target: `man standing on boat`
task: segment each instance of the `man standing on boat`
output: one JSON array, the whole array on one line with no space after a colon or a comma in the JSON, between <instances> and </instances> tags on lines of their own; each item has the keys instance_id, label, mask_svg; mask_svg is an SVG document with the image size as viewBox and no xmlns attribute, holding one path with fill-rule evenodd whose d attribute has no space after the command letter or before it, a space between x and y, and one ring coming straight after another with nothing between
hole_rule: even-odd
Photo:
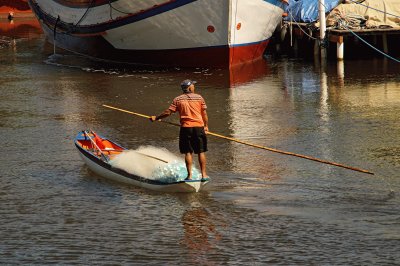
<instances>
[{"instance_id":1,"label":"man standing on boat","mask_svg":"<svg viewBox=\"0 0 400 266\"><path fill-rule=\"evenodd\" d=\"M207 108L205 101L201 95L194 93L196 81L188 80L189 79L182 81L181 86L183 93L175 98L169 108L159 115L150 117L151 122L165 118L178 111L180 118L179 148L181 153L185 155L185 161L188 174L187 178L188 180L192 179L192 172L193 152L198 155L198 157L202 178L208 178L206 172L206 157L205 153L207 150L207 140L206 133L208 130L208 118L206 110Z\"/></svg>"}]
</instances>

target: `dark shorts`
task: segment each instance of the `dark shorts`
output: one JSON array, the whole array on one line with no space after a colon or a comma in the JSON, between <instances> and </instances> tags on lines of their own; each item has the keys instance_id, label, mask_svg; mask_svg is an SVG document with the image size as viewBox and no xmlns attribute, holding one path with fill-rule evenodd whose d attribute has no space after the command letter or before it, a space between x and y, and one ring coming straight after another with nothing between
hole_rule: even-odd
<instances>
[{"instance_id":1,"label":"dark shorts","mask_svg":"<svg viewBox=\"0 0 400 266\"><path fill-rule=\"evenodd\" d=\"M197 154L208 151L207 150L207 137L203 127L181 127L180 129L179 142L179 147L180 151L182 154L189 153L193 153Z\"/></svg>"}]
</instances>

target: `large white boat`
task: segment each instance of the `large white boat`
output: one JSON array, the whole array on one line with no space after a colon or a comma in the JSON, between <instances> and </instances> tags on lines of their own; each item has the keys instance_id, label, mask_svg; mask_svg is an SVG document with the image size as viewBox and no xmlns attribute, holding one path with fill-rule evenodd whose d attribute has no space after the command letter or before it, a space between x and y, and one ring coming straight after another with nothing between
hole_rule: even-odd
<instances>
[{"instance_id":1,"label":"large white boat","mask_svg":"<svg viewBox=\"0 0 400 266\"><path fill-rule=\"evenodd\" d=\"M29 4L41 23L42 27L50 42L55 42L56 46L74 52L102 60L149 65L201 67L207 66L216 67L226 67L260 59L275 29L280 22L286 4L284 0L125 0L29 0Z\"/></svg>"}]
</instances>

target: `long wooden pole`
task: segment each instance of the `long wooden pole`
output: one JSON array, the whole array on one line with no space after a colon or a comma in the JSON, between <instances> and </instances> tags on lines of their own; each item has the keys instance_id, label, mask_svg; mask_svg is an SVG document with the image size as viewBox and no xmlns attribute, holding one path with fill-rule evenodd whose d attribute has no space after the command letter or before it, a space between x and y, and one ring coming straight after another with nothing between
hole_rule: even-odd
<instances>
[{"instance_id":1,"label":"long wooden pole","mask_svg":"<svg viewBox=\"0 0 400 266\"><path fill-rule=\"evenodd\" d=\"M207 134L213 136L231 141L249 146L273 152L297 157L326 164L327 164L343 168L351 170L368 174L374 175L374 173L367 170L362 169L349 166L321 159L316 158L309 156L285 151L267 147L251 143L230 137L225 136L215 133L208 131ZM146 118L150 118L150 116L137 113L122 109L107 105L102 105L104 107L112 109L130 114ZM158 121L161 122L172 125L176 126L180 126L179 124L161 120Z\"/></svg>"}]
</instances>

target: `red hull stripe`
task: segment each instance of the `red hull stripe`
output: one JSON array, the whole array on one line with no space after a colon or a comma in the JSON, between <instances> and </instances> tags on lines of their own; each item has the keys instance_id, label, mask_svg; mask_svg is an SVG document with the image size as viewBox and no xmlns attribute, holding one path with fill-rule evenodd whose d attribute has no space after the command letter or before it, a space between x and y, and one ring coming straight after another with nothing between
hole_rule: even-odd
<instances>
[{"instance_id":1,"label":"red hull stripe","mask_svg":"<svg viewBox=\"0 0 400 266\"><path fill-rule=\"evenodd\" d=\"M259 59L263 54L269 42L269 39L261 42L246 44L237 45L230 48L230 60L229 65L231 66L239 64L241 64Z\"/></svg>"}]
</instances>

